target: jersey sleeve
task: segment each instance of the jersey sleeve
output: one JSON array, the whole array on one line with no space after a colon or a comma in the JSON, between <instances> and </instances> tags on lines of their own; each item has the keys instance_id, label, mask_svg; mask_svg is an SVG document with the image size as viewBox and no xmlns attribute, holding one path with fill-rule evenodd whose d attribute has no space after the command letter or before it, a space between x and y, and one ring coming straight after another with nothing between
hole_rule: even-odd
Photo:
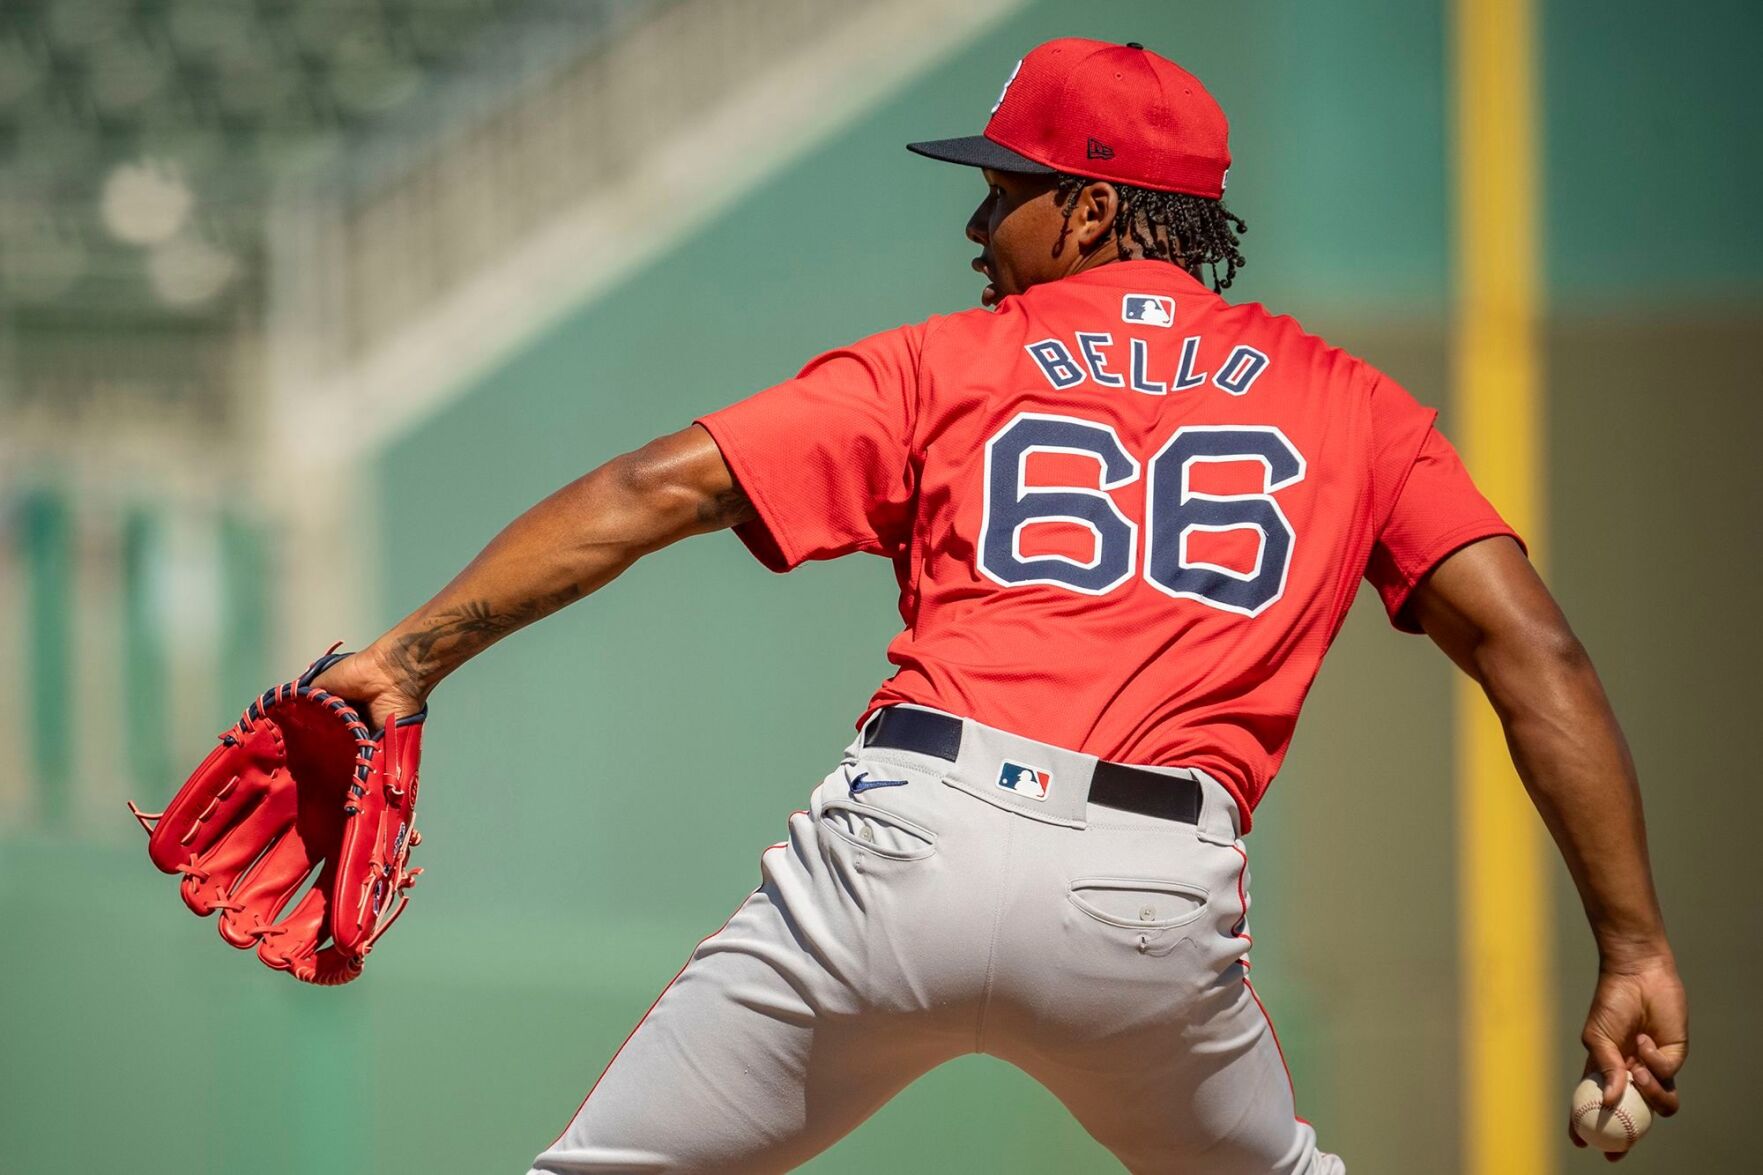
<instances>
[{"instance_id":1,"label":"jersey sleeve","mask_svg":"<svg viewBox=\"0 0 1763 1175\"><path fill-rule=\"evenodd\" d=\"M915 479L910 450L918 396L918 362L925 328L921 324L887 331L814 358L796 377L695 421L711 434L735 478L753 504L757 518L734 529L758 560L773 571L785 572L808 560L827 559L858 551L893 556L909 542Z\"/></svg>"},{"instance_id":2,"label":"jersey sleeve","mask_svg":"<svg viewBox=\"0 0 1763 1175\"><path fill-rule=\"evenodd\" d=\"M1414 589L1440 562L1466 545L1488 537L1507 536L1523 542L1475 486L1455 449L1435 427L1436 411L1422 406L1386 379L1374 398L1374 437L1373 497L1382 519L1365 575L1380 595L1394 627L1413 634L1422 631L1405 610Z\"/></svg>"}]
</instances>

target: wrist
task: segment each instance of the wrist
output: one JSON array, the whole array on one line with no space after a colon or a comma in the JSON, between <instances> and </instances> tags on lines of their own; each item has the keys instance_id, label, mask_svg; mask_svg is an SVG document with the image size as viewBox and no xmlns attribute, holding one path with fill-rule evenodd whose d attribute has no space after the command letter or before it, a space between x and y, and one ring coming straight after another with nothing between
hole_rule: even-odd
<instances>
[{"instance_id":1,"label":"wrist","mask_svg":"<svg viewBox=\"0 0 1763 1175\"><path fill-rule=\"evenodd\" d=\"M383 635L358 654L367 661L392 690L419 706L425 704L441 677L433 658L424 654L417 638L402 635L395 629Z\"/></svg>"},{"instance_id":2,"label":"wrist","mask_svg":"<svg viewBox=\"0 0 1763 1175\"><path fill-rule=\"evenodd\" d=\"M1600 968L1604 971L1627 971L1645 969L1662 964L1675 966L1674 954L1662 928L1645 933L1597 934Z\"/></svg>"}]
</instances>

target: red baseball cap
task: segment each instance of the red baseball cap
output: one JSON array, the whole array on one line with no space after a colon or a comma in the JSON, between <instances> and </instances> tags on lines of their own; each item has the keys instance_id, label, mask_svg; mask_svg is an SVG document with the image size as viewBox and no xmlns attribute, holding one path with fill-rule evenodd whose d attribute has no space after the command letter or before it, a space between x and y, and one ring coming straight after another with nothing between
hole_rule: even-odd
<instances>
[{"instance_id":1,"label":"red baseball cap","mask_svg":"<svg viewBox=\"0 0 1763 1175\"><path fill-rule=\"evenodd\" d=\"M1001 171L1069 174L1216 199L1223 195L1230 160L1227 121L1221 108L1198 79L1174 63L1134 42L1122 45L1082 38L1063 38L1041 44L1022 57L1009 77L982 135L907 144L909 150L931 158Z\"/></svg>"}]
</instances>

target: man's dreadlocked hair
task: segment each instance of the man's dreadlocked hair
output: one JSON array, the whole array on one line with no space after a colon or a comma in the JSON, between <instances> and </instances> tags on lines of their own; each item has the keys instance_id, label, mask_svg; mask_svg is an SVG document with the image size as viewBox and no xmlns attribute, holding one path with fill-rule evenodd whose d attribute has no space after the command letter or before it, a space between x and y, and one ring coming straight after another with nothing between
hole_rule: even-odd
<instances>
[{"instance_id":1,"label":"man's dreadlocked hair","mask_svg":"<svg viewBox=\"0 0 1763 1175\"><path fill-rule=\"evenodd\" d=\"M1180 266L1203 281L1208 267L1214 290L1226 290L1245 261L1239 246L1238 234L1246 232L1247 225L1219 200L1107 181L1116 190L1120 204L1112 228L1120 246L1135 245L1141 257L1164 260ZM1066 218L1075 210L1083 188L1093 180L1058 172L1056 188Z\"/></svg>"}]
</instances>

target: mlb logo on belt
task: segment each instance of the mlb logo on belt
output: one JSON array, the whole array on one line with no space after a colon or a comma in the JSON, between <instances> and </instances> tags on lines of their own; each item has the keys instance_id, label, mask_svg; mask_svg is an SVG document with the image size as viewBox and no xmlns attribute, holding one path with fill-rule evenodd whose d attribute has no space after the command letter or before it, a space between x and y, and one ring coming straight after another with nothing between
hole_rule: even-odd
<instances>
[{"instance_id":1,"label":"mlb logo on belt","mask_svg":"<svg viewBox=\"0 0 1763 1175\"><path fill-rule=\"evenodd\" d=\"M997 780L998 786L1036 800L1045 800L1051 785L1051 773L1011 761L1003 761Z\"/></svg>"},{"instance_id":2,"label":"mlb logo on belt","mask_svg":"<svg viewBox=\"0 0 1763 1175\"><path fill-rule=\"evenodd\" d=\"M1174 301L1172 297L1142 294L1127 294L1123 296L1122 311L1123 322L1164 327L1172 326L1174 319Z\"/></svg>"}]
</instances>

